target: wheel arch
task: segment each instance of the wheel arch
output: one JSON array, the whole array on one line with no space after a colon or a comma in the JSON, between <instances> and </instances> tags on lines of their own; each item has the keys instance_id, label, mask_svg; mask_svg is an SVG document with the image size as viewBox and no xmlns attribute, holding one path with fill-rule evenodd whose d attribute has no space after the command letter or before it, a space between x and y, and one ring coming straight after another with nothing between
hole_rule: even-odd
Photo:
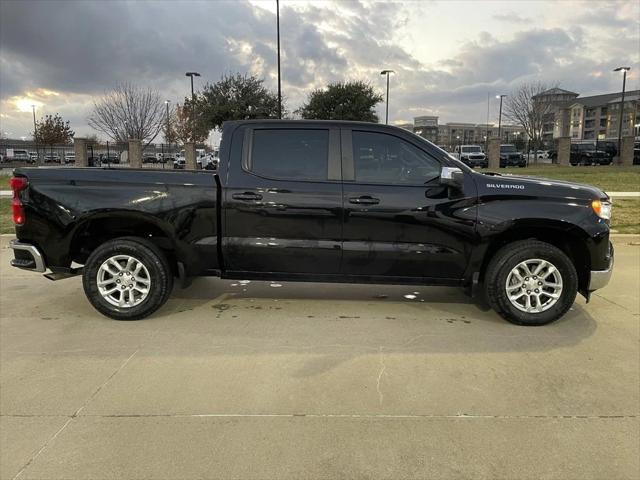
<instances>
[{"instance_id":1,"label":"wheel arch","mask_svg":"<svg viewBox=\"0 0 640 480\"><path fill-rule=\"evenodd\" d=\"M480 270L480 281L483 281L489 262L503 246L516 241L532 239L548 243L558 248L568 256L576 269L578 280L579 290L585 290L588 286L591 268L591 258L585 241L588 237L588 233L575 225L560 220L544 219L544 226L540 226L542 219L524 219L516 222L509 228L492 237L486 248Z\"/></svg>"},{"instance_id":2,"label":"wheel arch","mask_svg":"<svg viewBox=\"0 0 640 480\"><path fill-rule=\"evenodd\" d=\"M93 214L84 218L79 222L71 235L69 246L70 259L79 263L84 264L90 253L101 244L119 237L137 237L146 239L162 250L170 264L172 269L177 269L176 248L173 231L170 225L155 216L143 212L126 210L116 211L110 210Z\"/></svg>"}]
</instances>

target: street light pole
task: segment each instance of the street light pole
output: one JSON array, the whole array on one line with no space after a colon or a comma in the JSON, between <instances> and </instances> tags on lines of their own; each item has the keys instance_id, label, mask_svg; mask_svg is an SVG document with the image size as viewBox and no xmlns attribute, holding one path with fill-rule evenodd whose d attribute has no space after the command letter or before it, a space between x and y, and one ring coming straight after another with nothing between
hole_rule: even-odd
<instances>
[{"instance_id":1,"label":"street light pole","mask_svg":"<svg viewBox=\"0 0 640 480\"><path fill-rule=\"evenodd\" d=\"M169 154L171 144L169 136L170 129L169 110L169 105L170 101L169 100L165 100L166 110L166 123L165 142L166 140L168 146L167 150L167 154ZM163 154L163 169L166 162L166 159Z\"/></svg>"},{"instance_id":2,"label":"street light pole","mask_svg":"<svg viewBox=\"0 0 640 480\"><path fill-rule=\"evenodd\" d=\"M37 161L41 160L40 159L39 156L39 152L37 134L37 128L35 110L36 106L31 104L32 108L33 115L34 133L34 141L36 149Z\"/></svg>"},{"instance_id":3,"label":"street light pole","mask_svg":"<svg viewBox=\"0 0 640 480\"><path fill-rule=\"evenodd\" d=\"M389 101L389 77L390 73L396 73L392 70L387 69L380 72L381 75L386 75L386 109L385 120L385 124L388 124Z\"/></svg>"},{"instance_id":4,"label":"street light pole","mask_svg":"<svg viewBox=\"0 0 640 480\"><path fill-rule=\"evenodd\" d=\"M632 68L630 67L619 67L613 70L616 72L621 71L623 72L623 84L621 100L620 105L620 112L618 130L618 141L617 150L618 162L622 161L621 160L622 140L622 132L624 105L625 94L626 84L626 76L627 72Z\"/></svg>"},{"instance_id":5,"label":"street light pole","mask_svg":"<svg viewBox=\"0 0 640 480\"><path fill-rule=\"evenodd\" d=\"M194 82L194 77L200 77L201 75L197 72L186 72L185 76L190 77L191 89L191 101L192 99L191 108L191 139L194 143L195 117L195 105Z\"/></svg>"},{"instance_id":6,"label":"street light pole","mask_svg":"<svg viewBox=\"0 0 640 480\"><path fill-rule=\"evenodd\" d=\"M279 9L279 0L276 0L277 20L277 61L278 83L278 118L281 119L282 117L282 106L281 83L281 64L280 41L280 32Z\"/></svg>"},{"instance_id":7,"label":"street light pole","mask_svg":"<svg viewBox=\"0 0 640 480\"><path fill-rule=\"evenodd\" d=\"M501 120L502 110L503 98L507 96L508 95L501 94L503 95L498 95L495 97L500 99L499 116L498 139L499 137L500 142L502 142L501 131Z\"/></svg>"}]
</instances>

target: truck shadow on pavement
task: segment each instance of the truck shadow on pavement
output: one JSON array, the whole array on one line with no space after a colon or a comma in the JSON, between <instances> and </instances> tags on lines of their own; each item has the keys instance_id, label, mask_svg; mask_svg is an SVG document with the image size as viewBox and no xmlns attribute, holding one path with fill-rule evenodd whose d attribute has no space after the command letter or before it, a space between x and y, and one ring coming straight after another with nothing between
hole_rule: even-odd
<instances>
[{"instance_id":1,"label":"truck shadow on pavement","mask_svg":"<svg viewBox=\"0 0 640 480\"><path fill-rule=\"evenodd\" d=\"M386 285L252 282L214 279L197 279L189 289L175 291L172 299L155 317L163 323L163 329L173 330L179 335L187 323L197 325L197 330L211 334L211 341L231 347L235 344L243 353L253 352L259 354L272 353L277 350L289 353L318 353L297 373L302 376L316 375L360 354L404 352L422 354L457 352L529 352L554 350L577 344L594 334L598 325L586 308L583 300L579 300L563 318L549 325L541 327L523 327L510 324L485 306L479 305L457 288Z\"/></svg>"}]
</instances>

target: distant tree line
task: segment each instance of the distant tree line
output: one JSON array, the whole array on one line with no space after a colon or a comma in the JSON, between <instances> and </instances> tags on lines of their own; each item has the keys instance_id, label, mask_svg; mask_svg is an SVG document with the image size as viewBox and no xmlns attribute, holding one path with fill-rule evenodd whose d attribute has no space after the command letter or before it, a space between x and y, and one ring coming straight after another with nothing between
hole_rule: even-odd
<instances>
[{"instance_id":1,"label":"distant tree line","mask_svg":"<svg viewBox=\"0 0 640 480\"><path fill-rule=\"evenodd\" d=\"M212 129L221 129L223 121L278 118L278 94L265 87L263 79L249 75L223 75L216 83L207 83L201 91L196 93L193 99L187 96L182 103L168 108L157 91L141 88L128 83L118 85L95 102L88 120L89 125L115 142L125 142L130 138L138 138L149 144L162 132L164 138L168 143L204 142ZM306 101L294 114L306 119L358 120L372 122L379 121L374 109L382 100L382 96L374 91L373 86L361 81L331 83L324 89L317 89L310 93ZM287 118L290 114L283 107L283 117Z\"/></svg>"},{"instance_id":2,"label":"distant tree line","mask_svg":"<svg viewBox=\"0 0 640 480\"><path fill-rule=\"evenodd\" d=\"M235 74L222 76L217 82L207 84L192 97L186 97L182 104L172 105L168 108L158 91L128 83L119 84L94 102L93 108L88 118L88 124L113 142L126 142L132 138L140 139L148 146L161 132L168 143L204 142L212 129L220 130L224 121L278 118L278 94L266 87L263 79L250 75ZM305 119L348 120L371 122L379 122L375 109L384 98L369 83L357 80L331 83L324 88L313 90L293 115ZM549 85L539 82L522 84L507 97L504 110L505 117L523 127L534 146L541 144L544 122L552 106L535 98L540 93L548 89ZM74 135L68 124L58 114L41 119L36 125L35 140L43 144L70 143ZM283 106L283 118L290 118L290 113Z\"/></svg>"}]
</instances>

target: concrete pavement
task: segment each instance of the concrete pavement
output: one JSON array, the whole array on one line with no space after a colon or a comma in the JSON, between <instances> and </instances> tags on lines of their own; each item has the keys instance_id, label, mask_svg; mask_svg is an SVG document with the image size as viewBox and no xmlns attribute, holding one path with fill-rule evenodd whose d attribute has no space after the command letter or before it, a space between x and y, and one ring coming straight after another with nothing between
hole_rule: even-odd
<instances>
[{"instance_id":1,"label":"concrete pavement","mask_svg":"<svg viewBox=\"0 0 640 480\"><path fill-rule=\"evenodd\" d=\"M640 302L636 288L640 283L640 237L625 236L616 238L616 268L611 284L586 304L581 297L564 319L543 328L514 327L472 303L457 289L423 287L238 282L199 278L188 290L176 290L166 306L151 318L136 322L117 322L99 316L85 300L79 277L53 283L38 275L9 268L8 237L1 237L0 270L0 473L1 479L174 478L383 478L634 479L640 477Z\"/></svg>"}]
</instances>

